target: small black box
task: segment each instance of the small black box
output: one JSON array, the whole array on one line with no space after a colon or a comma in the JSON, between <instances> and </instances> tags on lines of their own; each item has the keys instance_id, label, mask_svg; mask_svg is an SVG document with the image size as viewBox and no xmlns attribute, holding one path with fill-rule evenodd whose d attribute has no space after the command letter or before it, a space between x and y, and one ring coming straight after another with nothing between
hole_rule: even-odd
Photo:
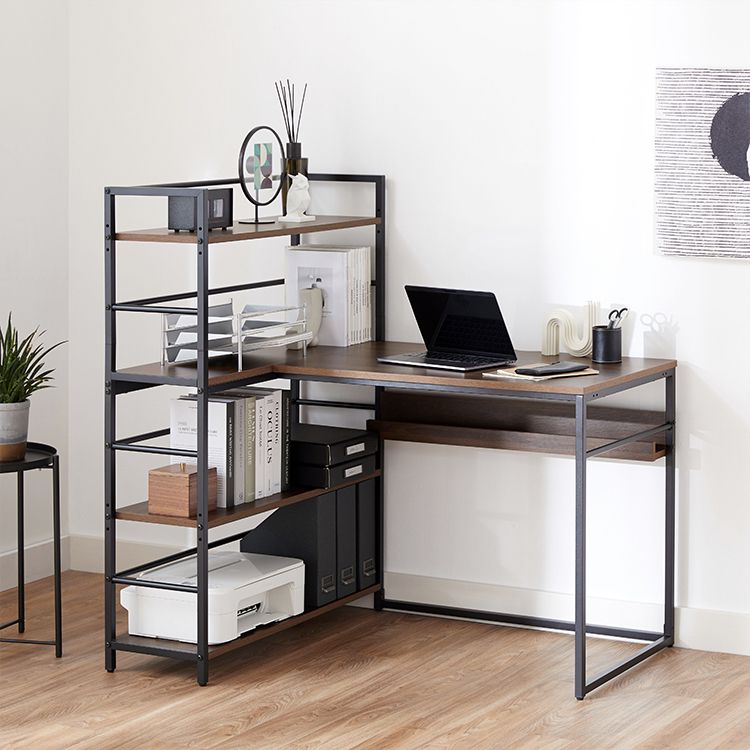
<instances>
[{"instance_id":1,"label":"small black box","mask_svg":"<svg viewBox=\"0 0 750 750\"><path fill-rule=\"evenodd\" d=\"M221 188L208 191L209 218L208 223L209 229L233 227L233 192L231 188ZM168 229L175 230L196 231L196 199L191 197L171 196L168 199Z\"/></svg>"},{"instance_id":2,"label":"small black box","mask_svg":"<svg viewBox=\"0 0 750 750\"><path fill-rule=\"evenodd\" d=\"M298 424L292 430L291 457L293 464L307 464L321 466L331 466L350 461L376 453L378 449L378 434L368 431L324 425Z\"/></svg>"},{"instance_id":3,"label":"small black box","mask_svg":"<svg viewBox=\"0 0 750 750\"><path fill-rule=\"evenodd\" d=\"M294 463L291 468L292 480L293 485L304 487L327 488L334 487L348 481L357 479L373 473L376 469L376 455L370 455L353 461L331 466L323 466Z\"/></svg>"}]
</instances>

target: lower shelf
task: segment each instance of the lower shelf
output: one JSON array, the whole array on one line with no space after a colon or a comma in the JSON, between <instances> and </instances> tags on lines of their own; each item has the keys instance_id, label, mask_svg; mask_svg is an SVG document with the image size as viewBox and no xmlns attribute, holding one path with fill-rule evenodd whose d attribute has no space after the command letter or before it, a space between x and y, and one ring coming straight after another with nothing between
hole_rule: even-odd
<instances>
[{"instance_id":1,"label":"lower shelf","mask_svg":"<svg viewBox=\"0 0 750 750\"><path fill-rule=\"evenodd\" d=\"M209 657L213 658L245 646L306 621L325 614L340 607L381 590L381 584L376 584L324 606L306 611L301 614L279 622L259 627L230 642L209 647ZM197 650L195 645L166 639L152 638L123 634L111 645L117 650L167 657L182 660L197 661Z\"/></svg>"}]
</instances>

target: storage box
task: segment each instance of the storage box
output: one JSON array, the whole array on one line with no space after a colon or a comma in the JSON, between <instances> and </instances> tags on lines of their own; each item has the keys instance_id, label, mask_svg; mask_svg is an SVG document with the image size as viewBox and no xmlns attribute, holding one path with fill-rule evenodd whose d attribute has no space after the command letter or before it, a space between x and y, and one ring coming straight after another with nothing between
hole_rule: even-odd
<instances>
[{"instance_id":1,"label":"storage box","mask_svg":"<svg viewBox=\"0 0 750 750\"><path fill-rule=\"evenodd\" d=\"M303 612L305 567L302 560L290 558L228 551L211 551L209 555L208 606L208 644L226 643L259 626L282 620ZM163 638L193 643L197 643L197 598L195 593L129 586L121 590L121 604L128 612L128 630L131 635ZM159 567L141 574L139 579L193 585L197 584L197 563L194 557Z\"/></svg>"},{"instance_id":2,"label":"storage box","mask_svg":"<svg viewBox=\"0 0 750 750\"><path fill-rule=\"evenodd\" d=\"M150 471L148 482L148 505L149 513L183 517L195 517L197 513L198 479L197 469L195 465L181 463L164 466ZM208 468L208 511L216 510L217 505L217 468Z\"/></svg>"},{"instance_id":3,"label":"storage box","mask_svg":"<svg viewBox=\"0 0 750 750\"><path fill-rule=\"evenodd\" d=\"M225 229L233 226L233 188L219 188L208 190L208 204L209 214L207 218L209 229L214 229L218 228ZM196 199L192 197L178 196L169 196L168 201L168 229L173 230L196 231Z\"/></svg>"},{"instance_id":4,"label":"storage box","mask_svg":"<svg viewBox=\"0 0 750 750\"><path fill-rule=\"evenodd\" d=\"M348 462L376 453L378 448L378 435L374 432L324 425L300 424L294 427L292 432L291 457L293 463L327 466Z\"/></svg>"},{"instance_id":5,"label":"storage box","mask_svg":"<svg viewBox=\"0 0 750 750\"><path fill-rule=\"evenodd\" d=\"M322 466L303 464L292 464L292 484L304 487L327 488L334 487L343 483L361 478L374 472L376 468L376 455L369 455L357 460L330 466Z\"/></svg>"}]
</instances>

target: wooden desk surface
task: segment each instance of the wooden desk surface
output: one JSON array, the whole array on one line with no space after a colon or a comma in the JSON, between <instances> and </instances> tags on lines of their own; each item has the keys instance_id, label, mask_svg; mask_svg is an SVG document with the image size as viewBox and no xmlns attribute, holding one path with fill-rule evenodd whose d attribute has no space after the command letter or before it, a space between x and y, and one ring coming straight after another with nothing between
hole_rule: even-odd
<instances>
[{"instance_id":1,"label":"wooden desk surface","mask_svg":"<svg viewBox=\"0 0 750 750\"><path fill-rule=\"evenodd\" d=\"M421 344L397 342L370 342L349 347L311 347L306 352L271 349L247 356L243 372L236 371L236 359L229 357L211 361L209 369L210 386L227 385L250 378L271 375L326 379L334 378L396 386L400 384L462 388L485 391L523 392L528 394L587 395L676 368L676 360L626 358L619 364L594 364L599 375L561 378L539 382L483 378L481 372L463 373L377 363L378 356L422 350ZM162 366L156 363L120 370L123 374L152 377L169 376L195 381L196 367L192 364ZM517 352L519 365L545 361L556 361L559 357L544 357L538 352ZM562 359L573 359L565 354Z\"/></svg>"}]
</instances>

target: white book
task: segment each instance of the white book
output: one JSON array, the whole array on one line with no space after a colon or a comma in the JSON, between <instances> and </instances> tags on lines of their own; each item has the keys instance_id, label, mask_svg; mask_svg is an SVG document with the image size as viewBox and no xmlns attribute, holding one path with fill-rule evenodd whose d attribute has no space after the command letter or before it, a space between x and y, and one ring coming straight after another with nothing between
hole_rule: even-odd
<instances>
[{"instance_id":1,"label":"white book","mask_svg":"<svg viewBox=\"0 0 750 750\"><path fill-rule=\"evenodd\" d=\"M246 406L245 399L241 397L232 397L235 409L234 418L235 433L234 446L234 454L235 458L234 463L235 474L234 479L234 493L235 505L243 504L247 501L246 494L245 476L246 466L246 444L247 436L245 410Z\"/></svg>"},{"instance_id":2,"label":"white book","mask_svg":"<svg viewBox=\"0 0 750 750\"><path fill-rule=\"evenodd\" d=\"M217 468L217 507L227 508L227 474L232 472L233 456L228 456L229 424L227 413L230 405L224 401L208 401L208 466ZM185 450L197 450L197 401L193 398L171 399L170 408L170 447ZM171 456L171 463L185 462L185 458L180 456Z\"/></svg>"},{"instance_id":3,"label":"white book","mask_svg":"<svg viewBox=\"0 0 750 750\"><path fill-rule=\"evenodd\" d=\"M373 339L372 322L372 299L371 270L371 249L368 245L361 248L363 256L364 267L363 286L363 299L365 323L365 330L364 341L370 341Z\"/></svg>"},{"instance_id":4,"label":"white book","mask_svg":"<svg viewBox=\"0 0 750 750\"><path fill-rule=\"evenodd\" d=\"M337 346L348 346L350 342L350 303L348 257L348 252L331 252L331 248L319 248L315 246L291 246L286 249L286 269L285 273L286 301L288 305L300 305L299 291L314 285L322 290L323 300L323 311L319 339L320 345Z\"/></svg>"},{"instance_id":5,"label":"white book","mask_svg":"<svg viewBox=\"0 0 750 750\"><path fill-rule=\"evenodd\" d=\"M261 395L256 394L255 401L256 414L255 417L255 498L258 499L266 496L265 485L265 460L263 434L263 424L265 405L265 398Z\"/></svg>"}]
</instances>

